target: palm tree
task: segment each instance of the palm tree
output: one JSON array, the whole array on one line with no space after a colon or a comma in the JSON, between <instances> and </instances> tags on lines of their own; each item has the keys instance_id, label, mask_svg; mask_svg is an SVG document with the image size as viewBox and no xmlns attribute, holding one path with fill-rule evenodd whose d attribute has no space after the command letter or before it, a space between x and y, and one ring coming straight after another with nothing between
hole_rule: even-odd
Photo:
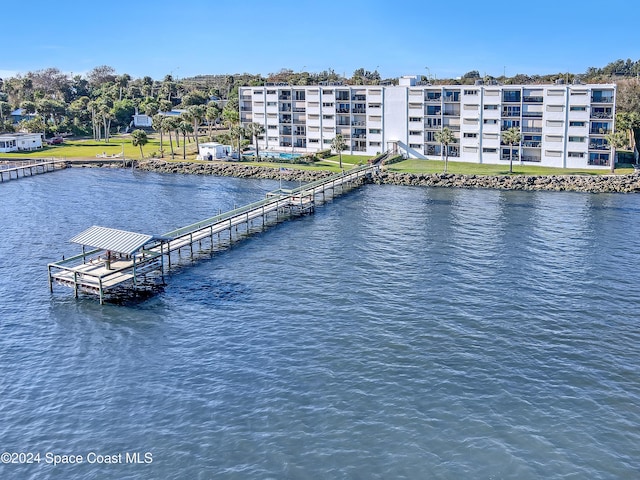
<instances>
[{"instance_id":1,"label":"palm tree","mask_svg":"<svg viewBox=\"0 0 640 480\"><path fill-rule=\"evenodd\" d=\"M444 172L446 173L448 168L448 145L456 142L456 139L451 131L448 127L444 127L441 131L435 133L434 137L436 141L440 143L443 147L445 158Z\"/></svg>"},{"instance_id":2,"label":"palm tree","mask_svg":"<svg viewBox=\"0 0 640 480\"><path fill-rule=\"evenodd\" d=\"M230 135L232 139L237 139L238 147L238 159L240 159L241 144L242 138L244 134L244 129L241 125L237 124L238 125L233 125L230 129Z\"/></svg>"},{"instance_id":3,"label":"palm tree","mask_svg":"<svg viewBox=\"0 0 640 480\"><path fill-rule=\"evenodd\" d=\"M205 108L201 105L193 105L188 107L188 111L191 117L193 124L193 130L195 134L196 146L198 149L199 145L198 132L200 124L201 124L204 118L206 113Z\"/></svg>"},{"instance_id":4,"label":"palm tree","mask_svg":"<svg viewBox=\"0 0 640 480\"><path fill-rule=\"evenodd\" d=\"M164 115L157 114L152 117L152 122L154 129L160 133L160 158L164 158L163 135L164 129L165 131L164 124Z\"/></svg>"},{"instance_id":5,"label":"palm tree","mask_svg":"<svg viewBox=\"0 0 640 480\"><path fill-rule=\"evenodd\" d=\"M147 135L145 131L141 129L136 129L131 133L132 143L133 146L139 146L141 155L141 158L144 158L143 150L143 146L148 143L148 139Z\"/></svg>"},{"instance_id":6,"label":"palm tree","mask_svg":"<svg viewBox=\"0 0 640 480\"><path fill-rule=\"evenodd\" d=\"M187 134L193 132L193 126L189 121L183 120L178 124L178 130L182 133L183 137L183 159L186 159L186 138Z\"/></svg>"},{"instance_id":7,"label":"palm tree","mask_svg":"<svg viewBox=\"0 0 640 480\"><path fill-rule=\"evenodd\" d=\"M208 131L209 137L212 137L212 130L213 126L219 117L221 112L220 108L216 104L212 104L206 107L205 117L207 121L208 125Z\"/></svg>"},{"instance_id":8,"label":"palm tree","mask_svg":"<svg viewBox=\"0 0 640 480\"><path fill-rule=\"evenodd\" d=\"M611 131L605 134L605 138L611 148L610 172L614 173L615 169L616 157L616 150L627 146L627 137L624 132L616 131Z\"/></svg>"},{"instance_id":9,"label":"palm tree","mask_svg":"<svg viewBox=\"0 0 640 480\"><path fill-rule=\"evenodd\" d=\"M256 157L259 161L259 156L258 137L265 132L264 126L258 123L253 122L248 124L246 128L246 132L253 138L255 138Z\"/></svg>"},{"instance_id":10,"label":"palm tree","mask_svg":"<svg viewBox=\"0 0 640 480\"><path fill-rule=\"evenodd\" d=\"M512 163L513 149L513 145L519 145L522 137L520 131L519 127L511 127L502 133L502 142L510 146L509 153L510 151L509 161L510 159L510 164L509 173L513 173Z\"/></svg>"},{"instance_id":11,"label":"palm tree","mask_svg":"<svg viewBox=\"0 0 640 480\"><path fill-rule=\"evenodd\" d=\"M341 134L337 134L334 138L331 143L331 149L335 151L339 154L339 166L341 170L342 168L342 151L346 148L346 144L342 135Z\"/></svg>"},{"instance_id":12,"label":"palm tree","mask_svg":"<svg viewBox=\"0 0 640 480\"><path fill-rule=\"evenodd\" d=\"M171 132L177 130L176 122L174 118L166 116L168 117L163 117L163 124L162 126L164 130L166 130L169 136L171 153L171 158L174 159L175 155L172 138Z\"/></svg>"}]
</instances>

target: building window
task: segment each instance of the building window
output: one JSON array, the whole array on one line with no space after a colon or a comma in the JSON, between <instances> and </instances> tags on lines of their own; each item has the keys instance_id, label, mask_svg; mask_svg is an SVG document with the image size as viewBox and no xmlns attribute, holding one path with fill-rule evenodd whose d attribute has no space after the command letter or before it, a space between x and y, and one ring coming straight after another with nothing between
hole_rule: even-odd
<instances>
[{"instance_id":1,"label":"building window","mask_svg":"<svg viewBox=\"0 0 640 480\"><path fill-rule=\"evenodd\" d=\"M546 141L549 142L562 142L563 137L562 136L548 135L546 137Z\"/></svg>"},{"instance_id":2,"label":"building window","mask_svg":"<svg viewBox=\"0 0 640 480\"><path fill-rule=\"evenodd\" d=\"M498 123L498 120L496 119L484 119L484 124L489 125L494 125Z\"/></svg>"},{"instance_id":3,"label":"building window","mask_svg":"<svg viewBox=\"0 0 640 480\"><path fill-rule=\"evenodd\" d=\"M322 118L326 120L333 120L334 118L334 116L332 115L323 115Z\"/></svg>"},{"instance_id":4,"label":"building window","mask_svg":"<svg viewBox=\"0 0 640 480\"><path fill-rule=\"evenodd\" d=\"M546 109L548 113L549 112L563 112L564 110L564 106L562 105L547 105Z\"/></svg>"},{"instance_id":5,"label":"building window","mask_svg":"<svg viewBox=\"0 0 640 480\"><path fill-rule=\"evenodd\" d=\"M323 144L326 145L331 145L332 141L332 139L323 139Z\"/></svg>"},{"instance_id":6,"label":"building window","mask_svg":"<svg viewBox=\"0 0 640 480\"><path fill-rule=\"evenodd\" d=\"M334 103L332 102L323 102L322 106L325 107L333 107L334 105Z\"/></svg>"},{"instance_id":7,"label":"building window","mask_svg":"<svg viewBox=\"0 0 640 480\"><path fill-rule=\"evenodd\" d=\"M551 157L560 157L562 156L562 152L561 151L551 150L546 150L545 153L546 156Z\"/></svg>"},{"instance_id":8,"label":"building window","mask_svg":"<svg viewBox=\"0 0 640 480\"><path fill-rule=\"evenodd\" d=\"M267 94L276 94L276 90L267 90Z\"/></svg>"},{"instance_id":9,"label":"building window","mask_svg":"<svg viewBox=\"0 0 640 480\"><path fill-rule=\"evenodd\" d=\"M421 135L422 133L421 131L417 131L413 130L415 131L409 131L409 135Z\"/></svg>"},{"instance_id":10,"label":"building window","mask_svg":"<svg viewBox=\"0 0 640 480\"><path fill-rule=\"evenodd\" d=\"M333 95L334 93L334 91L332 90L326 90L326 89L321 92L325 95Z\"/></svg>"},{"instance_id":11,"label":"building window","mask_svg":"<svg viewBox=\"0 0 640 480\"><path fill-rule=\"evenodd\" d=\"M493 148L483 147L483 153L497 153L497 148Z\"/></svg>"},{"instance_id":12,"label":"building window","mask_svg":"<svg viewBox=\"0 0 640 480\"><path fill-rule=\"evenodd\" d=\"M584 158L584 152L568 152L568 157L573 158Z\"/></svg>"},{"instance_id":13,"label":"building window","mask_svg":"<svg viewBox=\"0 0 640 480\"><path fill-rule=\"evenodd\" d=\"M411 122L421 122L422 120L422 118L420 117L410 117L409 120Z\"/></svg>"},{"instance_id":14,"label":"building window","mask_svg":"<svg viewBox=\"0 0 640 480\"><path fill-rule=\"evenodd\" d=\"M369 129L369 133L372 134L379 134L381 133L381 129Z\"/></svg>"},{"instance_id":15,"label":"building window","mask_svg":"<svg viewBox=\"0 0 640 480\"><path fill-rule=\"evenodd\" d=\"M569 136L568 139L569 143L570 142L584 143L586 141L586 137L580 136Z\"/></svg>"},{"instance_id":16,"label":"building window","mask_svg":"<svg viewBox=\"0 0 640 480\"><path fill-rule=\"evenodd\" d=\"M464 95L476 95L478 94L478 90L464 90Z\"/></svg>"},{"instance_id":17,"label":"building window","mask_svg":"<svg viewBox=\"0 0 640 480\"><path fill-rule=\"evenodd\" d=\"M570 121L569 124L570 127L583 127L585 126L585 122L583 121Z\"/></svg>"},{"instance_id":18,"label":"building window","mask_svg":"<svg viewBox=\"0 0 640 480\"><path fill-rule=\"evenodd\" d=\"M255 95L261 95L263 94L263 90L254 90L253 93Z\"/></svg>"},{"instance_id":19,"label":"building window","mask_svg":"<svg viewBox=\"0 0 640 480\"><path fill-rule=\"evenodd\" d=\"M570 109L570 111L586 111L586 106L571 106Z\"/></svg>"},{"instance_id":20,"label":"building window","mask_svg":"<svg viewBox=\"0 0 640 480\"><path fill-rule=\"evenodd\" d=\"M464 133L463 136L465 138L477 138L478 134L476 133Z\"/></svg>"},{"instance_id":21,"label":"building window","mask_svg":"<svg viewBox=\"0 0 640 480\"><path fill-rule=\"evenodd\" d=\"M368 144L372 147L379 147L381 146L381 142L377 142L373 141Z\"/></svg>"},{"instance_id":22,"label":"building window","mask_svg":"<svg viewBox=\"0 0 640 480\"><path fill-rule=\"evenodd\" d=\"M276 129L277 131L278 126L276 125L268 125L268 129Z\"/></svg>"},{"instance_id":23,"label":"building window","mask_svg":"<svg viewBox=\"0 0 640 480\"><path fill-rule=\"evenodd\" d=\"M308 142L311 143L319 143L319 139L310 138L309 140L308 138Z\"/></svg>"},{"instance_id":24,"label":"building window","mask_svg":"<svg viewBox=\"0 0 640 480\"><path fill-rule=\"evenodd\" d=\"M498 110L498 105L485 104L484 106L484 110Z\"/></svg>"},{"instance_id":25,"label":"building window","mask_svg":"<svg viewBox=\"0 0 640 480\"><path fill-rule=\"evenodd\" d=\"M413 149L421 149L423 146L420 144L410 144L409 147Z\"/></svg>"},{"instance_id":26,"label":"building window","mask_svg":"<svg viewBox=\"0 0 640 480\"><path fill-rule=\"evenodd\" d=\"M463 152L477 153L478 151L478 147L472 146L463 146Z\"/></svg>"},{"instance_id":27,"label":"building window","mask_svg":"<svg viewBox=\"0 0 640 480\"><path fill-rule=\"evenodd\" d=\"M547 124L548 127L562 127L564 123L564 121L560 120L547 120L546 124Z\"/></svg>"}]
</instances>

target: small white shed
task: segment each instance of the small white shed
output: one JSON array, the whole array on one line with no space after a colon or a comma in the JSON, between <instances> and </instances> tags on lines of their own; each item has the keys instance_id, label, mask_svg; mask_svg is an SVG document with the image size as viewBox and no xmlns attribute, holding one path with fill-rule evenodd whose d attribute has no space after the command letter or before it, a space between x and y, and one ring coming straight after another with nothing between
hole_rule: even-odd
<instances>
[{"instance_id":1,"label":"small white shed","mask_svg":"<svg viewBox=\"0 0 640 480\"><path fill-rule=\"evenodd\" d=\"M232 147L229 145L224 145L219 143L213 142L199 144L199 158L205 160L226 159L231 155Z\"/></svg>"}]
</instances>

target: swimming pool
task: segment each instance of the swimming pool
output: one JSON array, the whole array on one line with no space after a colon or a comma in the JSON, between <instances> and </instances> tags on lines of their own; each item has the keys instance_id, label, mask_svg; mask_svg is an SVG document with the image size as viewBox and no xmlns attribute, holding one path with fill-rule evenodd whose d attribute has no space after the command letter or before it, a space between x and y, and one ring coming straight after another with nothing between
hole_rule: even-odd
<instances>
[{"instance_id":1,"label":"swimming pool","mask_svg":"<svg viewBox=\"0 0 640 480\"><path fill-rule=\"evenodd\" d=\"M291 153L279 152L267 151L265 152L260 152L260 156L265 158L269 158L287 160L293 159L302 156L301 154Z\"/></svg>"}]
</instances>

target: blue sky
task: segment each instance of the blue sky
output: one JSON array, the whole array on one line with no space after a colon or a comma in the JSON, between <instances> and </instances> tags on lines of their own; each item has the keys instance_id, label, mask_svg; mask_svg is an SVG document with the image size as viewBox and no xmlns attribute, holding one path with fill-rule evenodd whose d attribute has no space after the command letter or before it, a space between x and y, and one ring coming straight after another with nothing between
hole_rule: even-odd
<instances>
[{"instance_id":1,"label":"blue sky","mask_svg":"<svg viewBox=\"0 0 640 480\"><path fill-rule=\"evenodd\" d=\"M640 60L640 42L634 38L637 29L632 22L640 12L640 3L630 0L610 0L600 3L576 0L539 0L528 2L498 0L456 1L413 0L243 0L140 0L99 2L70 0L17 2L9 0L3 7L3 19L17 19L10 27L5 23L5 34L14 38L0 56L0 77L52 67L82 75L98 65L110 65L119 73L128 73L134 77L150 76L158 80L170 73L179 78L200 74L251 73L267 74L285 68L297 71L320 71L331 68L341 74L351 75L355 69L378 70L384 78L410 74L429 74L438 78L459 76L473 69L491 75L540 74L564 72L581 73L591 66L601 67L618 58Z\"/></svg>"}]
</instances>

